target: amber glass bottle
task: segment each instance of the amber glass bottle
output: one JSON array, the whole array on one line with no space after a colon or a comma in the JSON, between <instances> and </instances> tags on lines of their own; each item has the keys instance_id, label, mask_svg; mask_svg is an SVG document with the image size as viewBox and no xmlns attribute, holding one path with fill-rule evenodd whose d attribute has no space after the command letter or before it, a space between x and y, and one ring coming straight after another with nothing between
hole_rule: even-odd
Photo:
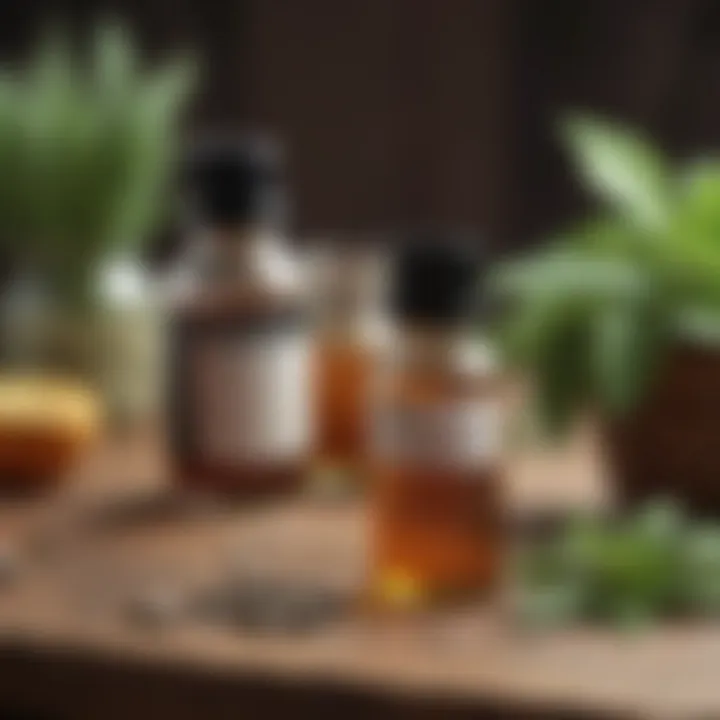
<instances>
[{"instance_id":1,"label":"amber glass bottle","mask_svg":"<svg viewBox=\"0 0 720 720\"><path fill-rule=\"evenodd\" d=\"M315 311L314 372L317 429L315 453L315 468L321 472L339 473L358 480L364 464L367 444L370 381L378 348L382 342L385 326L380 306L384 257L377 245L358 241L350 243L341 240L314 249L311 260Z\"/></svg>"},{"instance_id":2,"label":"amber glass bottle","mask_svg":"<svg viewBox=\"0 0 720 720\"><path fill-rule=\"evenodd\" d=\"M173 474L179 484L237 493L272 493L298 487L310 458L312 431L311 349L307 318L303 308L296 265L279 232L284 195L280 164L273 146L253 139L215 141L199 149L189 164L189 198L195 220L191 240L194 277L176 307L172 320L170 410L170 439Z\"/></svg>"},{"instance_id":3,"label":"amber glass bottle","mask_svg":"<svg viewBox=\"0 0 720 720\"><path fill-rule=\"evenodd\" d=\"M374 606L403 608L451 598L486 593L496 585L501 568L503 544L501 483L499 386L489 350L467 326L469 303L477 280L477 265L470 252L450 244L424 242L408 247L398 255L392 279L392 305L397 331L377 372L374 391L372 461L373 466L371 596Z\"/></svg>"}]
</instances>

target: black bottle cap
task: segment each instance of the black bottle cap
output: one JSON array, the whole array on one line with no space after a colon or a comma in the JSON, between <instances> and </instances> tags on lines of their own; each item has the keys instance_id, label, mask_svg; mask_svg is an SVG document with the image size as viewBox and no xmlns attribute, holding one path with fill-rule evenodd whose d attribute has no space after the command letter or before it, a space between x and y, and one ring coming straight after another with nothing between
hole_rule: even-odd
<instances>
[{"instance_id":1,"label":"black bottle cap","mask_svg":"<svg viewBox=\"0 0 720 720\"><path fill-rule=\"evenodd\" d=\"M270 138L258 136L244 136L232 138L222 137L210 139L197 146L187 162L186 179L193 212L200 221L213 226L231 226L244 224L248 222L267 222L276 220L283 210L285 203L285 193L283 173L283 162L279 146Z\"/></svg>"},{"instance_id":2,"label":"black bottle cap","mask_svg":"<svg viewBox=\"0 0 720 720\"><path fill-rule=\"evenodd\" d=\"M411 239L401 246L396 256L391 276L390 302L393 315L403 322L424 325L452 325L463 321L470 313L478 282L480 265L478 248L470 237L459 237L441 233Z\"/></svg>"}]
</instances>

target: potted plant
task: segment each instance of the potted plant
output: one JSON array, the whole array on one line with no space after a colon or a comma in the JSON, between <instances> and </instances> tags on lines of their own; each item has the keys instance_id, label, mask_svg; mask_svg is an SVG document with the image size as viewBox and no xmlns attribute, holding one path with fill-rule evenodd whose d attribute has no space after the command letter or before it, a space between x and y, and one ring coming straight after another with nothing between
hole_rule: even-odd
<instances>
[{"instance_id":1,"label":"potted plant","mask_svg":"<svg viewBox=\"0 0 720 720\"><path fill-rule=\"evenodd\" d=\"M141 270L143 245L167 209L168 190L178 146L180 114L193 82L194 67L187 59L177 58L150 69L144 68L132 36L119 23L108 21L96 26L89 49L78 54L62 31L48 32L26 64L0 72L0 241L4 252L15 259L19 270L6 315L25 325L31 320L42 325L34 333L6 331L5 341L11 348L19 337L31 337L35 358L21 357L24 365L41 360L43 365L73 371L94 380L123 374L107 371L107 363L121 363L131 340L113 341L114 352L102 351L108 331L119 327L114 314L108 320L107 307L119 293L106 291L102 278L117 275L107 269L121 258L128 277L128 265ZM29 306L39 310L32 316Z\"/></svg>"},{"instance_id":2,"label":"potted plant","mask_svg":"<svg viewBox=\"0 0 720 720\"><path fill-rule=\"evenodd\" d=\"M533 378L535 405L546 429L563 433L578 415L589 410L599 419L600 431L620 499L631 504L655 495L677 496L696 512L720 512L720 161L706 158L673 169L662 153L640 133L609 121L575 116L563 126L563 138L582 181L599 203L599 212L558 235L538 251L499 266L494 287L509 304L501 330L508 357Z\"/></svg>"}]
</instances>

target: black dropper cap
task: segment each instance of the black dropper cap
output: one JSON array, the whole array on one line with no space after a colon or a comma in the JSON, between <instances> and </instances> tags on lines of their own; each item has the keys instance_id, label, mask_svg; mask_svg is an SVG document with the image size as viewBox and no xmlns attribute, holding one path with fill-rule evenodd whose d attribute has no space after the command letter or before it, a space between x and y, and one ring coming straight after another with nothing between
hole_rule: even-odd
<instances>
[{"instance_id":1,"label":"black dropper cap","mask_svg":"<svg viewBox=\"0 0 720 720\"><path fill-rule=\"evenodd\" d=\"M280 221L286 202L282 155L279 146L272 138L254 135L239 137L219 137L207 140L198 145L191 154L186 167L186 183L193 213L197 220L212 226L229 227L254 222L264 223Z\"/></svg>"},{"instance_id":2,"label":"black dropper cap","mask_svg":"<svg viewBox=\"0 0 720 720\"><path fill-rule=\"evenodd\" d=\"M410 239L402 245L396 255L391 275L390 300L391 312L401 322L429 326L456 325L463 322L471 312L479 279L480 262L478 248L469 237L439 233Z\"/></svg>"}]
</instances>

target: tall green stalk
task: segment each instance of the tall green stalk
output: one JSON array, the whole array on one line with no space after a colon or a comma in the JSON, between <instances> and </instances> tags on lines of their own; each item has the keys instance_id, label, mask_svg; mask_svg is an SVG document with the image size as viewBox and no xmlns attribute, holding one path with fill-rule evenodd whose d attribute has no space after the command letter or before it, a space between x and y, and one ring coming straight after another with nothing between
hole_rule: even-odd
<instances>
[{"instance_id":1,"label":"tall green stalk","mask_svg":"<svg viewBox=\"0 0 720 720\"><path fill-rule=\"evenodd\" d=\"M61 303L73 306L92 301L93 274L108 255L137 253L160 221L166 208L169 181L177 155L181 112L193 85L194 63L178 57L152 68L142 68L139 50L128 30L113 21L99 24L85 53L75 52L65 34L57 29L46 34L22 69L6 69L0 73L0 237L13 255L38 270Z\"/></svg>"}]
</instances>

